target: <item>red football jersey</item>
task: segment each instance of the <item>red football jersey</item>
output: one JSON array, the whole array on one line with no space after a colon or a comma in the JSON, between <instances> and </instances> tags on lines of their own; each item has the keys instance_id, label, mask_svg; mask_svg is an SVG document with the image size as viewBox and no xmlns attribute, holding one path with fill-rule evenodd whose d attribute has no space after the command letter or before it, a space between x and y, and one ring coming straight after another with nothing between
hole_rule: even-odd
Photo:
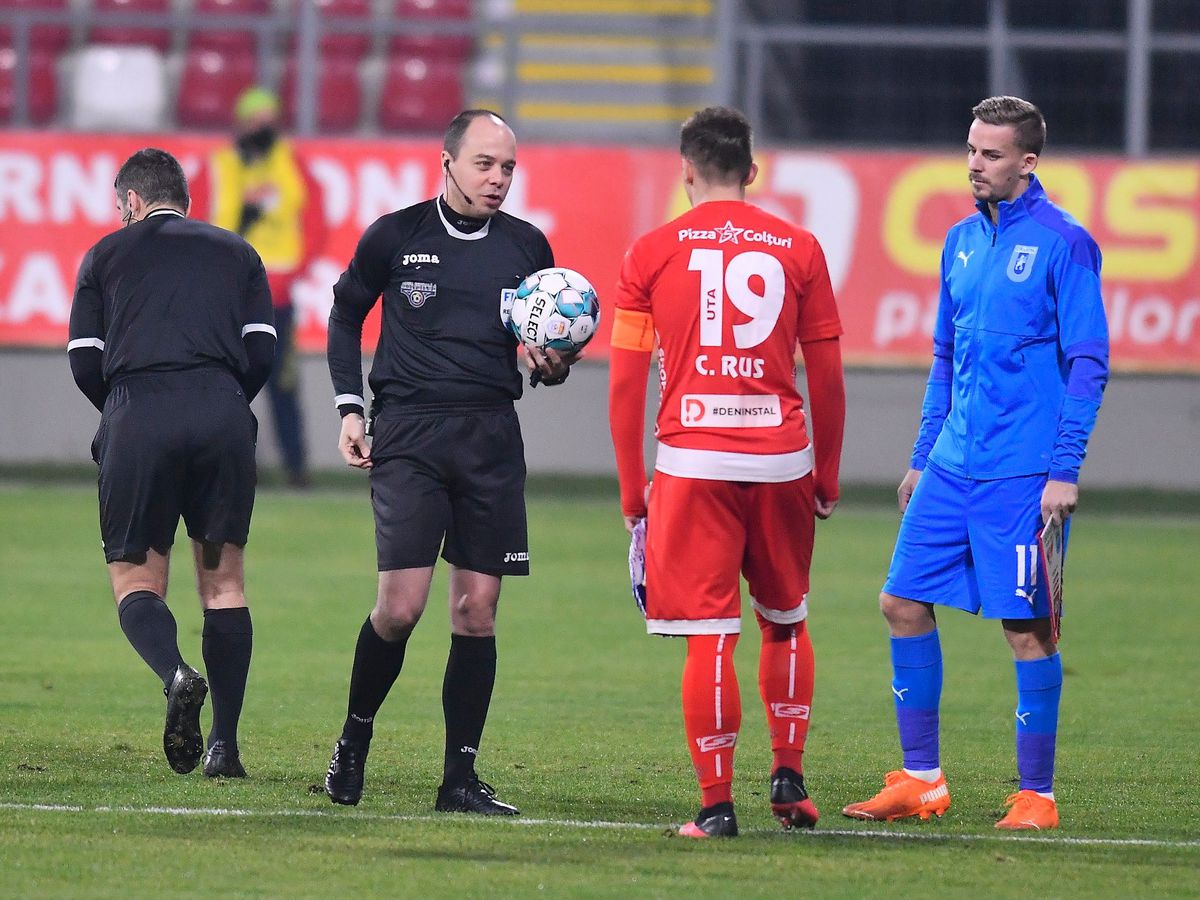
<instances>
[{"instance_id":1,"label":"red football jersey","mask_svg":"<svg viewBox=\"0 0 1200 900\"><path fill-rule=\"evenodd\" d=\"M801 396L796 386L795 355L798 343L839 337L842 331L824 255L815 237L809 232L743 201L710 201L700 205L636 241L624 260L616 296L616 326L627 349L650 349L651 339L658 344L661 400L657 420L657 469L677 476L752 481L780 481L801 477L813 467ZM645 333L642 339L629 339L639 324Z\"/></svg>"}]
</instances>

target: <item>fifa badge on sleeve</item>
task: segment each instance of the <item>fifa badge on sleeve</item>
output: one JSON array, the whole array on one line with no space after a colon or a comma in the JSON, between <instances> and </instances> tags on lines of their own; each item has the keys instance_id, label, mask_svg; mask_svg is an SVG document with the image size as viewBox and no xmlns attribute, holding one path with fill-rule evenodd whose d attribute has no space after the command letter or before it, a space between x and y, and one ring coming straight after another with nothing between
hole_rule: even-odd
<instances>
[{"instance_id":1,"label":"fifa badge on sleeve","mask_svg":"<svg viewBox=\"0 0 1200 900\"><path fill-rule=\"evenodd\" d=\"M646 542L646 518L641 518L632 529L629 553L629 565L632 595L643 617L646 615L646 566L645 562Z\"/></svg>"}]
</instances>

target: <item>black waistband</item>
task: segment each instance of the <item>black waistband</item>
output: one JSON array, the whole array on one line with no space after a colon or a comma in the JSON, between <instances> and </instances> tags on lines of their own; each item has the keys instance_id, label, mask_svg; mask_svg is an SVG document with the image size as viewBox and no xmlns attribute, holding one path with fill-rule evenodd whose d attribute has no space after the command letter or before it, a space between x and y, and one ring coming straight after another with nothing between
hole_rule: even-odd
<instances>
[{"instance_id":1,"label":"black waistband","mask_svg":"<svg viewBox=\"0 0 1200 900\"><path fill-rule=\"evenodd\" d=\"M211 364L176 370L147 370L132 372L117 373L110 381L110 387L133 388L137 390L172 390L202 384L220 384L231 385L236 388L241 387L235 375L225 365Z\"/></svg>"},{"instance_id":2,"label":"black waistband","mask_svg":"<svg viewBox=\"0 0 1200 900\"><path fill-rule=\"evenodd\" d=\"M385 398L377 398L371 409L381 418L388 418L406 416L422 417L439 416L443 417L480 414L509 411L514 409L513 401L487 401L456 403L424 404L407 404L390 401Z\"/></svg>"}]
</instances>

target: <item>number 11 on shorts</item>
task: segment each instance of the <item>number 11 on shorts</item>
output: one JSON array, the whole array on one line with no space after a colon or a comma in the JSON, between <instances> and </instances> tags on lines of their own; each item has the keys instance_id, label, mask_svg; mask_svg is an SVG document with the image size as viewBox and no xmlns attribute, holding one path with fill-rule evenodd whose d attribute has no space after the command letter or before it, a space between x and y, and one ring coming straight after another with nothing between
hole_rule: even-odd
<instances>
[{"instance_id":1,"label":"number 11 on shorts","mask_svg":"<svg viewBox=\"0 0 1200 900\"><path fill-rule=\"evenodd\" d=\"M1033 607L1037 588L1039 551L1038 544L1019 544L1015 546L1016 558L1016 586L1015 595L1025 600Z\"/></svg>"}]
</instances>

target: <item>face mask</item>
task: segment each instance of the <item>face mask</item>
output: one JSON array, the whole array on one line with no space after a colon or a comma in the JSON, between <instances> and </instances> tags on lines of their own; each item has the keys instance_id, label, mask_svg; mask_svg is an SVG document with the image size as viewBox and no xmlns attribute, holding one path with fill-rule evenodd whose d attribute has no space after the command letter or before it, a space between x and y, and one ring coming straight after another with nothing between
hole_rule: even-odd
<instances>
[{"instance_id":1,"label":"face mask","mask_svg":"<svg viewBox=\"0 0 1200 900\"><path fill-rule=\"evenodd\" d=\"M245 162L267 155L278 137L277 129L271 125L263 125L255 130L239 135L235 142L239 155Z\"/></svg>"},{"instance_id":2,"label":"face mask","mask_svg":"<svg viewBox=\"0 0 1200 900\"><path fill-rule=\"evenodd\" d=\"M130 208L122 218L123 226L127 227L133 223L133 212Z\"/></svg>"}]
</instances>

